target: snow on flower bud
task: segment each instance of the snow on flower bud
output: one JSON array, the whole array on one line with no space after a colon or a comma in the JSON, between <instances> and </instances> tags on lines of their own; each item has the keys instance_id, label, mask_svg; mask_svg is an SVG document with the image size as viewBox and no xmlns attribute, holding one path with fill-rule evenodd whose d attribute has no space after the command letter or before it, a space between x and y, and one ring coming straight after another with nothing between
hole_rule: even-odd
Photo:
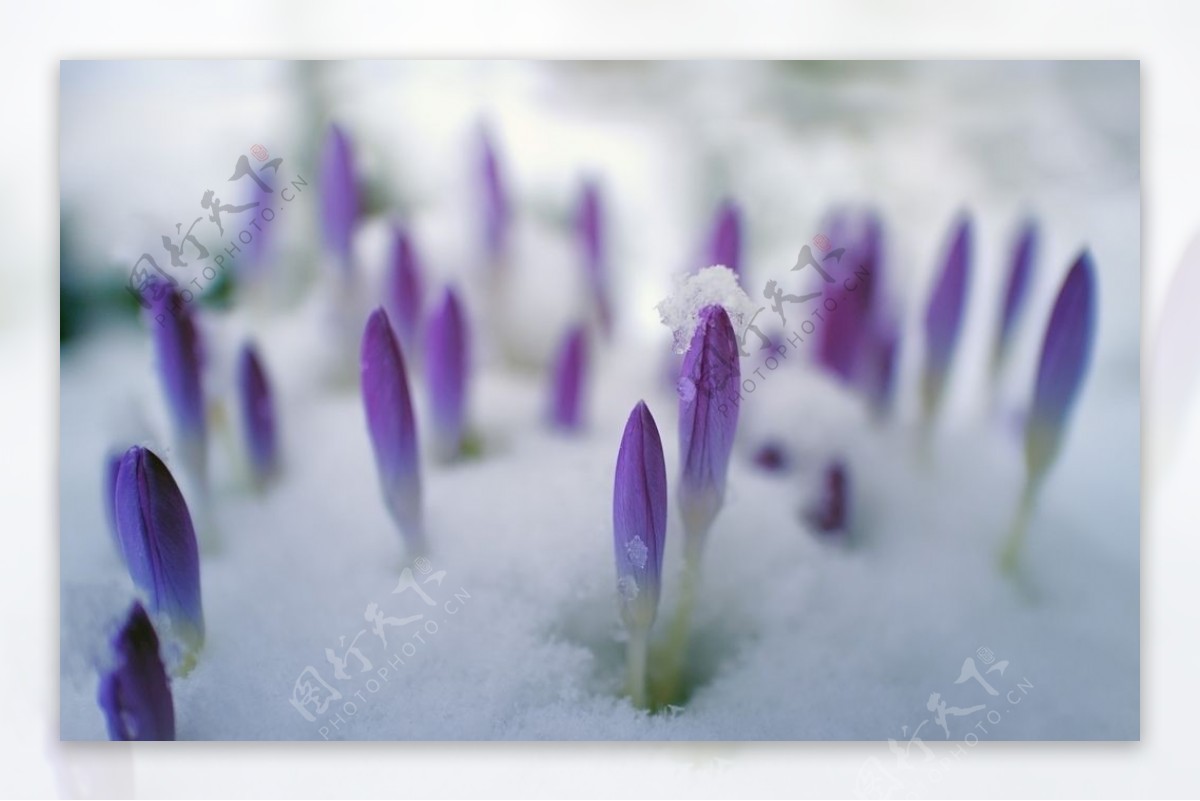
<instances>
[{"instance_id":1,"label":"snow on flower bud","mask_svg":"<svg viewBox=\"0 0 1200 801\"><path fill-rule=\"evenodd\" d=\"M140 603L135 601L124 623L111 642L111 663L102 670L97 699L105 718L110 739L116 741L175 740L175 717L169 682L160 653L158 637L150 620Z\"/></svg>"},{"instance_id":2,"label":"snow on flower bud","mask_svg":"<svg viewBox=\"0 0 1200 801\"><path fill-rule=\"evenodd\" d=\"M924 322L926 357L922 381L922 404L925 421L931 421L939 408L950 366L960 334L968 294L972 241L972 230L970 220L964 216L957 224L940 274L937 280L926 311Z\"/></svg>"},{"instance_id":3,"label":"snow on flower bud","mask_svg":"<svg viewBox=\"0 0 1200 801\"><path fill-rule=\"evenodd\" d=\"M247 451L256 484L262 486L277 470L279 465L278 436L273 398L269 381L253 344L246 343L240 352L237 367L237 389L243 431L246 438Z\"/></svg>"},{"instance_id":4,"label":"snow on flower bud","mask_svg":"<svg viewBox=\"0 0 1200 801\"><path fill-rule=\"evenodd\" d=\"M395 226L389 264L385 280L385 305L402 347L410 354L416 353L420 328L423 297L421 268L409 234Z\"/></svg>"},{"instance_id":5,"label":"snow on flower bud","mask_svg":"<svg viewBox=\"0 0 1200 801\"><path fill-rule=\"evenodd\" d=\"M501 260L506 252L511 214L509 199L499 157L488 128L482 128L480 136L479 166L480 202L484 244L489 257L495 261Z\"/></svg>"},{"instance_id":6,"label":"snow on flower bud","mask_svg":"<svg viewBox=\"0 0 1200 801\"><path fill-rule=\"evenodd\" d=\"M667 491L665 464L659 430L645 402L639 402L632 411L624 429L618 454L614 483L613 520L618 593L623 621L631 628L649 628L656 615L661 586L662 557L665 544Z\"/></svg>"},{"instance_id":7,"label":"snow on flower bud","mask_svg":"<svg viewBox=\"0 0 1200 801\"><path fill-rule=\"evenodd\" d=\"M1069 416L1083 383L1089 361L1094 335L1096 308L1095 272L1090 255L1086 251L1081 253L1063 281L1055 302L1044 337L1026 433L1026 460L1030 476L1041 476L1054 460L1059 450Z\"/></svg>"},{"instance_id":8,"label":"snow on flower bud","mask_svg":"<svg viewBox=\"0 0 1200 801\"><path fill-rule=\"evenodd\" d=\"M413 556L421 556L425 549L417 432L403 355L385 311L380 307L370 315L363 336L361 354L362 393L368 429L384 499Z\"/></svg>"},{"instance_id":9,"label":"snow on flower bud","mask_svg":"<svg viewBox=\"0 0 1200 801\"><path fill-rule=\"evenodd\" d=\"M339 126L331 124L322 147L319 166L320 217L326 246L337 258L344 273L349 273L351 266L351 248L353 235L360 213L360 201L349 139Z\"/></svg>"},{"instance_id":10,"label":"snow on flower bud","mask_svg":"<svg viewBox=\"0 0 1200 801\"><path fill-rule=\"evenodd\" d=\"M468 349L467 334L464 315L457 295L451 287L447 287L440 301L430 313L425 333L426 377L430 395L430 409L435 451L440 460L451 460L462 453L466 428Z\"/></svg>"},{"instance_id":11,"label":"snow on flower bud","mask_svg":"<svg viewBox=\"0 0 1200 801\"><path fill-rule=\"evenodd\" d=\"M552 425L563 430L578 430L583 424L584 385L588 354L586 332L581 325L571 328L564 340L554 365L552 393L549 418Z\"/></svg>"},{"instance_id":12,"label":"snow on flower bud","mask_svg":"<svg viewBox=\"0 0 1200 801\"><path fill-rule=\"evenodd\" d=\"M155 325L151 325L159 377L164 393L167 410L175 431L178 450L187 469L202 489L206 485L207 455L205 401L202 380L202 356L200 335L190 307L175 290L171 290L155 308Z\"/></svg>"},{"instance_id":13,"label":"snow on flower bud","mask_svg":"<svg viewBox=\"0 0 1200 801\"><path fill-rule=\"evenodd\" d=\"M724 265L740 275L741 251L741 216L739 206L729 198L720 203L715 213L706 256L707 260L701 267L713 265Z\"/></svg>"},{"instance_id":14,"label":"snow on flower bud","mask_svg":"<svg viewBox=\"0 0 1200 801\"><path fill-rule=\"evenodd\" d=\"M678 388L680 399L679 424L682 473L678 491L680 509L683 518L689 558L698 558L710 525L723 504L728 466L738 419L738 394L740 382L739 348L730 319L724 308L718 305L710 305L701 309L699 322L684 358Z\"/></svg>"},{"instance_id":15,"label":"snow on flower bud","mask_svg":"<svg viewBox=\"0 0 1200 801\"><path fill-rule=\"evenodd\" d=\"M134 446L123 455L116 482L115 511L124 560L134 583L143 594L152 613L164 615L170 623L172 633L192 655L203 645L205 630L201 601L198 550L191 517L182 493L165 464L150 449Z\"/></svg>"},{"instance_id":16,"label":"snow on flower bud","mask_svg":"<svg viewBox=\"0 0 1200 801\"><path fill-rule=\"evenodd\" d=\"M599 187L595 182L589 180L584 183L576 215L576 230L587 277L593 296L593 302L603 332L607 335L611 330L612 319L607 270L604 229L604 219Z\"/></svg>"},{"instance_id":17,"label":"snow on flower bud","mask_svg":"<svg viewBox=\"0 0 1200 801\"><path fill-rule=\"evenodd\" d=\"M999 330L994 345L992 363L993 370L999 367L1005 358L1012 342L1015 325L1028 295L1038 241L1038 227L1030 220L1024 226L1014 247L1002 310Z\"/></svg>"}]
</instances>

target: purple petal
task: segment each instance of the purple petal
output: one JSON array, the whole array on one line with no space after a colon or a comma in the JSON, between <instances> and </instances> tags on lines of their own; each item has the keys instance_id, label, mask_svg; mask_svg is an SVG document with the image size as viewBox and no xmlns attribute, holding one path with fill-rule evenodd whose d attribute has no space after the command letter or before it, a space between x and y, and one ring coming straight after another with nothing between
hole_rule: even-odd
<instances>
[{"instance_id":1,"label":"purple petal","mask_svg":"<svg viewBox=\"0 0 1200 801\"><path fill-rule=\"evenodd\" d=\"M320 180L321 222L326 245L338 258L344 271L350 270L352 237L360 214L360 202L350 143L346 135L338 125L331 125L323 145L320 160Z\"/></svg>"},{"instance_id":2,"label":"purple petal","mask_svg":"<svg viewBox=\"0 0 1200 801\"><path fill-rule=\"evenodd\" d=\"M410 353L414 354L419 334L423 301L423 288L420 265L409 235L396 226L393 230L393 243L385 290L385 306L403 348Z\"/></svg>"},{"instance_id":3,"label":"purple petal","mask_svg":"<svg viewBox=\"0 0 1200 801\"><path fill-rule=\"evenodd\" d=\"M430 315L426 331L426 376L430 394L430 407L436 449L440 459L452 459L461 453L465 431L467 364L467 336L464 316L457 295L452 288L447 287L440 301Z\"/></svg>"},{"instance_id":4,"label":"purple petal","mask_svg":"<svg viewBox=\"0 0 1200 801\"><path fill-rule=\"evenodd\" d=\"M665 546L667 490L665 464L660 436L655 422L644 402L639 402L629 417L621 439L614 480L613 523L618 596L623 620L629 628L648 629L655 619L661 588L662 558Z\"/></svg>"},{"instance_id":5,"label":"purple petal","mask_svg":"<svg viewBox=\"0 0 1200 801\"><path fill-rule=\"evenodd\" d=\"M251 279L257 274L261 274L271 254L272 244L271 232L273 228L268 224L256 225L250 241L241 244L242 252L233 264L239 280ZM269 187L265 189L255 182L254 191L249 202L257 204L253 213L258 216L265 209L270 208L276 195Z\"/></svg>"},{"instance_id":6,"label":"purple petal","mask_svg":"<svg viewBox=\"0 0 1200 801\"><path fill-rule=\"evenodd\" d=\"M604 222L599 187L592 181L586 181L583 187L576 218L576 228L585 267L602 330L607 334L611 329L611 307L608 295L608 285L604 233Z\"/></svg>"},{"instance_id":7,"label":"purple petal","mask_svg":"<svg viewBox=\"0 0 1200 801\"><path fill-rule=\"evenodd\" d=\"M679 385L680 403L679 422L682 474L678 495L690 547L700 549L705 534L723 503L728 465L738 419L738 396L740 381L739 348L730 320L723 307L714 305L701 309L699 322L683 362Z\"/></svg>"},{"instance_id":8,"label":"purple petal","mask_svg":"<svg viewBox=\"0 0 1200 801\"><path fill-rule=\"evenodd\" d=\"M240 352L237 369L237 381L242 427L247 439L247 446L250 462L258 482L266 481L278 468L278 439L273 399L269 382L253 343L246 343Z\"/></svg>"},{"instance_id":9,"label":"purple petal","mask_svg":"<svg viewBox=\"0 0 1200 801\"><path fill-rule=\"evenodd\" d=\"M419 556L424 550L424 539L417 433L403 355L385 311L381 308L373 312L368 320L363 336L361 354L362 393L368 428L383 494L390 512L414 554Z\"/></svg>"},{"instance_id":10,"label":"purple petal","mask_svg":"<svg viewBox=\"0 0 1200 801\"><path fill-rule=\"evenodd\" d=\"M1053 461L1059 449L1067 420L1083 383L1089 361L1094 336L1096 309L1095 272L1090 255L1086 251L1081 253L1063 281L1052 311L1043 342L1026 434L1026 459L1031 476L1040 476Z\"/></svg>"},{"instance_id":11,"label":"purple petal","mask_svg":"<svg viewBox=\"0 0 1200 801\"><path fill-rule=\"evenodd\" d=\"M870 212L855 214L844 212L833 215L825 227L831 247L829 254L813 252L814 257L835 280L823 284L824 294L822 300L824 311L820 325L816 350L817 362L845 382L852 382L859 373L866 339L874 318L880 314L881 296L877 290L882 259L882 225L877 215ZM839 257L833 255L838 249L843 251Z\"/></svg>"},{"instance_id":12,"label":"purple petal","mask_svg":"<svg viewBox=\"0 0 1200 801\"><path fill-rule=\"evenodd\" d=\"M700 266L724 265L740 275L741 251L741 216L739 207L733 200L725 199L718 207L715 214L707 254L707 263Z\"/></svg>"},{"instance_id":13,"label":"purple petal","mask_svg":"<svg viewBox=\"0 0 1200 801\"><path fill-rule=\"evenodd\" d=\"M940 402L943 389L962 325L968 291L972 241L972 230L969 218L964 217L957 226L946 257L943 269L934 288L925 316L926 361L924 370L922 392L926 416L932 416Z\"/></svg>"},{"instance_id":14,"label":"purple petal","mask_svg":"<svg viewBox=\"0 0 1200 801\"><path fill-rule=\"evenodd\" d=\"M848 475L845 464L839 460L834 460L825 467L821 479L821 484L818 497L805 511L804 518L820 534L827 535L848 530L849 516L848 504L849 488Z\"/></svg>"},{"instance_id":15,"label":"purple petal","mask_svg":"<svg viewBox=\"0 0 1200 801\"><path fill-rule=\"evenodd\" d=\"M203 644L205 629L201 601L198 550L192 522L184 497L166 465L151 450L134 446L123 455L116 483L115 514L125 562L135 585L142 591L152 612L165 614L170 621L173 633L194 652Z\"/></svg>"},{"instance_id":16,"label":"purple petal","mask_svg":"<svg viewBox=\"0 0 1200 801\"><path fill-rule=\"evenodd\" d=\"M134 602L124 623L111 642L112 666L101 673L98 700L105 717L110 739L116 741L175 740L175 718L169 681L160 656L158 637L149 618L140 603Z\"/></svg>"},{"instance_id":17,"label":"purple petal","mask_svg":"<svg viewBox=\"0 0 1200 801\"><path fill-rule=\"evenodd\" d=\"M494 260L500 258L506 250L511 212L509 200L499 158L488 128L483 128L480 137L480 160L479 165L481 205L484 233L484 241L487 252Z\"/></svg>"},{"instance_id":18,"label":"purple petal","mask_svg":"<svg viewBox=\"0 0 1200 801\"><path fill-rule=\"evenodd\" d=\"M583 388L587 359L587 345L586 332L583 326L576 326L569 331L559 352L554 369L550 418L552 425L565 430L577 430L582 426L583 408Z\"/></svg>"},{"instance_id":19,"label":"purple petal","mask_svg":"<svg viewBox=\"0 0 1200 801\"><path fill-rule=\"evenodd\" d=\"M164 302L153 310L157 324L151 326L156 355L158 371L168 411L180 439L198 441L202 447L206 432L205 406L201 372L202 360L200 335L189 304L184 302L178 292L172 290L164 298Z\"/></svg>"},{"instance_id":20,"label":"purple petal","mask_svg":"<svg viewBox=\"0 0 1200 801\"><path fill-rule=\"evenodd\" d=\"M997 364L1003 360L1011 343L1014 326L1027 298L1033 263L1036 254L1038 241L1038 231L1034 222L1030 221L1023 228L1014 248L1002 312L1000 327L995 346L993 364Z\"/></svg>"}]
</instances>

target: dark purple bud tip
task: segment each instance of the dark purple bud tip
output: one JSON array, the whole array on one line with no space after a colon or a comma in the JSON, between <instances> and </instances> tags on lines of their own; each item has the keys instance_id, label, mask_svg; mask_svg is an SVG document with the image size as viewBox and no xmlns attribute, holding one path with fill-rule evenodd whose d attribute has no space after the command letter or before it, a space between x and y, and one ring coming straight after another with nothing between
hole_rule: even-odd
<instances>
[{"instance_id":1,"label":"dark purple bud tip","mask_svg":"<svg viewBox=\"0 0 1200 801\"><path fill-rule=\"evenodd\" d=\"M576 326L569 331L560 349L554 368L550 415L551 426L567 431L573 431L581 428L583 420L584 383L587 366L587 341L585 329L581 326Z\"/></svg>"},{"instance_id":2,"label":"dark purple bud tip","mask_svg":"<svg viewBox=\"0 0 1200 801\"><path fill-rule=\"evenodd\" d=\"M835 460L826 466L820 479L820 486L817 496L804 511L803 518L819 535L841 535L849 530L849 484L847 468L841 460Z\"/></svg>"},{"instance_id":3,"label":"dark purple bud tip","mask_svg":"<svg viewBox=\"0 0 1200 801\"><path fill-rule=\"evenodd\" d=\"M111 665L101 672L98 701L105 718L110 739L116 741L151 741L175 739L175 718L169 682L160 654L159 639L149 618L140 603L134 602L124 623L111 642Z\"/></svg>"},{"instance_id":4,"label":"dark purple bud tip","mask_svg":"<svg viewBox=\"0 0 1200 801\"><path fill-rule=\"evenodd\" d=\"M348 272L351 265L351 250L353 234L360 215L360 201L350 142L343 130L338 125L331 125L323 145L320 160L320 181L319 185L322 228L326 245L337 258L344 272Z\"/></svg>"},{"instance_id":5,"label":"dark purple bud tip","mask_svg":"<svg viewBox=\"0 0 1200 801\"><path fill-rule=\"evenodd\" d=\"M263 485L277 472L279 462L278 438L274 406L270 384L255 347L252 343L246 343L240 353L237 369L237 385L242 426L246 438L249 461L257 484Z\"/></svg>"},{"instance_id":6,"label":"dark purple bud tip","mask_svg":"<svg viewBox=\"0 0 1200 801\"><path fill-rule=\"evenodd\" d=\"M740 275L742 241L740 209L734 201L727 199L722 201L715 212L707 255L707 263L700 266L724 265Z\"/></svg>"},{"instance_id":7,"label":"dark purple bud tip","mask_svg":"<svg viewBox=\"0 0 1200 801\"><path fill-rule=\"evenodd\" d=\"M785 447L777 441L770 441L762 443L753 454L753 461L756 466L768 472L783 472L791 469L792 461Z\"/></svg>"},{"instance_id":8,"label":"dark purple bud tip","mask_svg":"<svg viewBox=\"0 0 1200 801\"><path fill-rule=\"evenodd\" d=\"M468 358L468 339L465 316L457 294L452 287L447 287L440 300L430 314L425 336L426 354L425 368L430 400L430 410L436 455L440 460L447 461L461 456L466 429Z\"/></svg>"}]
</instances>

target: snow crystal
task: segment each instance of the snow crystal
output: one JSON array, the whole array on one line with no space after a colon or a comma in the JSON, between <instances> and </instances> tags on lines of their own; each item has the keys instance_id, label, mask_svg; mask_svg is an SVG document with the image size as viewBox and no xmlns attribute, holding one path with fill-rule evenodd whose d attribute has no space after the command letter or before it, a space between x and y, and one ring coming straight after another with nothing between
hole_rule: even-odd
<instances>
[{"instance_id":1,"label":"snow crystal","mask_svg":"<svg viewBox=\"0 0 1200 801\"><path fill-rule=\"evenodd\" d=\"M645 568L648 556L648 548L640 536L635 536L626 543L626 551L627 557L632 565L636 568L640 570Z\"/></svg>"},{"instance_id":2,"label":"snow crystal","mask_svg":"<svg viewBox=\"0 0 1200 801\"><path fill-rule=\"evenodd\" d=\"M694 274L675 278L671 294L656 306L662 322L673 331L675 353L685 353L698 323L700 310L710 305L720 305L724 307L736 331L740 331L745 322L753 316L756 307L739 285L737 274L726 266L716 265L702 269Z\"/></svg>"},{"instance_id":3,"label":"snow crystal","mask_svg":"<svg viewBox=\"0 0 1200 801\"><path fill-rule=\"evenodd\" d=\"M618 580L617 585L618 591L622 599L627 602L631 602L636 599L639 593L639 589L635 579L630 576L623 576Z\"/></svg>"}]
</instances>

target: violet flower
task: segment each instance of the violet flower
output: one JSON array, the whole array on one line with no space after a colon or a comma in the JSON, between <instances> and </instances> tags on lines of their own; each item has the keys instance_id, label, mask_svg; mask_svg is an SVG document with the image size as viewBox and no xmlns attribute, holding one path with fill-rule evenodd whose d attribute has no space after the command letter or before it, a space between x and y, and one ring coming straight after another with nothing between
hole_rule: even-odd
<instances>
[{"instance_id":1,"label":"violet flower","mask_svg":"<svg viewBox=\"0 0 1200 801\"><path fill-rule=\"evenodd\" d=\"M278 437L274 405L270 384L253 343L245 343L239 355L237 370L237 389L243 431L246 437L248 455L255 483L261 487L277 472L279 466Z\"/></svg>"},{"instance_id":2,"label":"violet flower","mask_svg":"<svg viewBox=\"0 0 1200 801\"><path fill-rule=\"evenodd\" d=\"M725 199L719 205L715 213L706 254L707 262L701 268L712 265L724 265L740 275L741 257L741 214L739 206L730 199Z\"/></svg>"},{"instance_id":3,"label":"violet flower","mask_svg":"<svg viewBox=\"0 0 1200 801\"><path fill-rule=\"evenodd\" d=\"M943 268L936 282L927 308L924 322L926 358L922 380L922 408L926 426L931 423L941 403L949 370L961 330L968 295L972 240L972 228L969 218L963 217L957 224L946 255Z\"/></svg>"},{"instance_id":4,"label":"violet flower","mask_svg":"<svg viewBox=\"0 0 1200 801\"><path fill-rule=\"evenodd\" d=\"M417 432L403 355L385 311L379 307L369 317L363 336L361 350L361 371L362 393L368 429L384 499L391 515L400 529L412 557L424 555L425 547Z\"/></svg>"},{"instance_id":5,"label":"violet flower","mask_svg":"<svg viewBox=\"0 0 1200 801\"><path fill-rule=\"evenodd\" d=\"M484 244L488 255L494 262L502 260L507 250L507 245L511 215L509 198L499 157L489 131L486 127L481 129L479 164L481 211Z\"/></svg>"},{"instance_id":6,"label":"violet flower","mask_svg":"<svg viewBox=\"0 0 1200 801\"><path fill-rule=\"evenodd\" d=\"M183 643L188 654L192 656L203 646L205 630L201 601L198 550L191 517L184 498L166 465L151 450L135 446L126 451L122 459L116 482L115 513L124 559L133 582L144 595L151 612L165 615L170 623L172 634Z\"/></svg>"},{"instance_id":7,"label":"violet flower","mask_svg":"<svg viewBox=\"0 0 1200 801\"><path fill-rule=\"evenodd\" d=\"M804 518L817 533L823 535L832 535L849 531L849 483L846 465L840 460L834 460L824 467L818 496L812 504L805 509Z\"/></svg>"},{"instance_id":8,"label":"violet flower","mask_svg":"<svg viewBox=\"0 0 1200 801\"><path fill-rule=\"evenodd\" d=\"M160 654L159 639L149 618L140 603L134 601L126 620L111 642L111 665L102 671L97 699L105 718L110 739L116 741L150 741L175 739L175 716L169 682Z\"/></svg>"},{"instance_id":9,"label":"violet flower","mask_svg":"<svg viewBox=\"0 0 1200 801\"><path fill-rule=\"evenodd\" d=\"M816 362L845 383L858 382L862 377L864 351L871 346L869 339L880 323L882 298L880 290L882 259L882 224L877 214L870 212L858 214L843 212L832 215L825 225L833 249L828 254L809 250L832 280L823 281L822 313L815 353Z\"/></svg>"},{"instance_id":10,"label":"violet flower","mask_svg":"<svg viewBox=\"0 0 1200 801\"><path fill-rule=\"evenodd\" d=\"M645 674L648 633L655 619L661 592L662 558L665 546L667 506L667 489L665 465L660 436L654 419L644 402L639 402L631 412L623 432L616 464L613 499L613 526L618 600L621 617L630 635L628 647L630 691L636 706L646 706Z\"/></svg>"},{"instance_id":11,"label":"violet flower","mask_svg":"<svg viewBox=\"0 0 1200 801\"><path fill-rule=\"evenodd\" d=\"M385 280L385 307L398 335L402 347L410 354L416 353L420 328L423 299L423 285L420 265L410 237L404 230L397 226L393 230L393 238L390 260Z\"/></svg>"},{"instance_id":12,"label":"violet flower","mask_svg":"<svg viewBox=\"0 0 1200 801\"><path fill-rule=\"evenodd\" d=\"M1038 232L1036 224L1030 221L1024 225L1013 250L999 328L992 353L992 370L997 370L1003 363L1011 345L1016 322L1023 308L1031 285L1031 278L1038 245Z\"/></svg>"},{"instance_id":13,"label":"violet flower","mask_svg":"<svg viewBox=\"0 0 1200 801\"><path fill-rule=\"evenodd\" d=\"M606 336L611 333L612 315L609 293L604 231L604 219L599 188L595 182L589 180L584 183L576 216L576 231L595 308L603 332Z\"/></svg>"},{"instance_id":14,"label":"violet flower","mask_svg":"<svg viewBox=\"0 0 1200 801\"><path fill-rule=\"evenodd\" d=\"M1095 329L1096 303L1095 272L1090 255L1085 251L1079 255L1060 287L1045 333L1036 377L1032 403L1026 427L1025 453L1027 470L1026 483L1009 537L1001 554L1001 567L1008 572L1014 571L1041 483L1059 453L1069 417L1083 384L1090 358Z\"/></svg>"},{"instance_id":15,"label":"violet flower","mask_svg":"<svg viewBox=\"0 0 1200 801\"><path fill-rule=\"evenodd\" d=\"M158 373L163 390L168 415L171 420L181 460L202 493L207 486L207 433L205 399L202 381L202 343L190 304L184 302L179 292L172 289L163 293L160 300L152 306L150 313L156 324L150 326L154 345Z\"/></svg>"},{"instance_id":16,"label":"violet flower","mask_svg":"<svg viewBox=\"0 0 1200 801\"><path fill-rule=\"evenodd\" d=\"M425 361L426 377L430 395L430 410L435 451L438 458L444 461L452 459L462 454L466 429L468 346L464 315L457 295L451 287L447 287L440 301L430 313L425 334L426 357Z\"/></svg>"},{"instance_id":17,"label":"violet flower","mask_svg":"<svg viewBox=\"0 0 1200 801\"><path fill-rule=\"evenodd\" d=\"M682 472L678 492L686 539L685 551L690 562L697 562L711 523L723 504L728 466L738 419L738 395L740 383L739 347L730 319L724 308L712 304L701 310L698 325L684 358L678 387L680 398L679 425Z\"/></svg>"},{"instance_id":18,"label":"violet flower","mask_svg":"<svg viewBox=\"0 0 1200 801\"><path fill-rule=\"evenodd\" d=\"M551 425L564 430L571 431L580 429L583 423L584 385L588 354L586 330L580 325L572 328L567 334L559 351L553 370L553 383L549 417Z\"/></svg>"},{"instance_id":19,"label":"violet flower","mask_svg":"<svg viewBox=\"0 0 1200 801\"><path fill-rule=\"evenodd\" d=\"M319 169L320 183L321 222L326 246L338 259L343 275L349 275L352 263L352 238L360 213L360 201L350 142L343 130L337 125L331 125L322 146Z\"/></svg>"}]
</instances>

